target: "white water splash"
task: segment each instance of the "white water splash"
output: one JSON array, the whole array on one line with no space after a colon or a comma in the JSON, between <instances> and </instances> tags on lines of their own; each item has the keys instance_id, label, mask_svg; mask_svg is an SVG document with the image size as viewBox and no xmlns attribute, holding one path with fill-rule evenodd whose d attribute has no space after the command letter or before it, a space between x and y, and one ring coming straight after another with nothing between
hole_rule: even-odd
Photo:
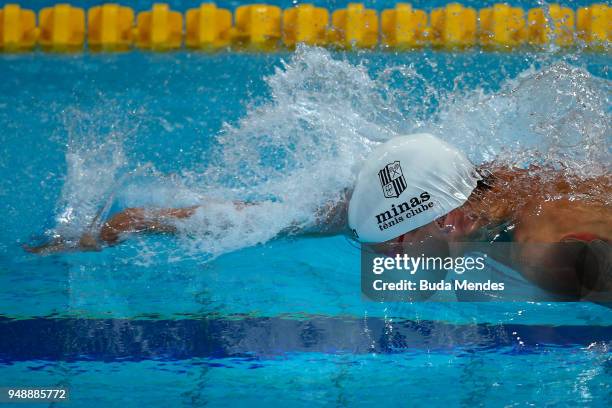
<instances>
[{"instance_id":1,"label":"white water splash","mask_svg":"<svg viewBox=\"0 0 612 408\"><path fill-rule=\"evenodd\" d=\"M522 166L541 159L556 161L578 174L607 172L610 162L608 105L609 82L595 78L584 70L560 63L541 70L530 70L503 85L501 91L492 93L480 90L443 92L435 87L435 82L411 67L389 67L376 77L370 76L366 68L334 57L326 50L302 47L265 80L271 96L267 102L249 108L247 114L235 124L226 124L218 136L213 162L202 170L186 169L181 176L166 179L158 185L132 183L120 193L123 206L169 206L204 205L193 218L178 223L182 253L216 255L270 240L283 231L309 229L317 223L317 210L327 203L337 201L353 184L361 162L374 146L399 134L419 130L430 131L462 148L475 163L497 159ZM61 232L72 226L84 227L94 216L125 163L120 142L108 134L104 141L94 146L82 141L70 145L67 157L69 168L62 201ZM237 210L231 200L263 203ZM433 114L425 115L433 105L439 106ZM397 74L404 82L397 87Z\"/></svg>"},{"instance_id":2,"label":"white water splash","mask_svg":"<svg viewBox=\"0 0 612 408\"><path fill-rule=\"evenodd\" d=\"M105 123L97 115L72 109L65 112L65 120L68 137L66 156L66 176L58 206L57 224L53 233L69 240L77 240L93 221L104 201L116 186L117 178L120 170L128 164L124 151L124 144L128 135L124 128L119 128L117 123Z\"/></svg>"},{"instance_id":3,"label":"white water splash","mask_svg":"<svg viewBox=\"0 0 612 408\"><path fill-rule=\"evenodd\" d=\"M462 96L450 95L439 115L439 119L432 127L436 133L464 149L471 159L477 163L501 159L512 165L523 166L536 162L541 162L561 164L570 172L584 176L603 174L610 170L610 120L608 115L610 82L594 77L584 70L564 63L558 63L539 71L531 69L521 74L519 78L508 80L501 90L495 93L486 93L477 90Z\"/></svg>"}]
</instances>

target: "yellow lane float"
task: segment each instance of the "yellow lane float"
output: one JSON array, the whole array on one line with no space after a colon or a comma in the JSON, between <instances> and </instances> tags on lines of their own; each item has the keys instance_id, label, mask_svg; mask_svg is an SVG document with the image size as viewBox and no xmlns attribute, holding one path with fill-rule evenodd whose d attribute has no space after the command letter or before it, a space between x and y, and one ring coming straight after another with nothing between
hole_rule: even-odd
<instances>
[{"instance_id":1,"label":"yellow lane float","mask_svg":"<svg viewBox=\"0 0 612 408\"><path fill-rule=\"evenodd\" d=\"M346 9L337 10L332 15L332 29L330 32L330 42L338 47L350 49L355 47L362 48L374 48L378 43L378 17L375 10L367 9L360 3L349 3Z\"/></svg>"},{"instance_id":2,"label":"yellow lane float","mask_svg":"<svg viewBox=\"0 0 612 408\"><path fill-rule=\"evenodd\" d=\"M588 7L578 9L577 14L577 32L580 39L593 46L602 46L612 38L612 8L604 4L595 4Z\"/></svg>"},{"instance_id":3,"label":"yellow lane float","mask_svg":"<svg viewBox=\"0 0 612 408\"><path fill-rule=\"evenodd\" d=\"M143 49L163 51L181 48L184 40L186 48L201 50L232 50L273 51L281 49L293 49L300 43L316 46L330 46L343 49L372 49L380 45L386 49L407 50L428 46L453 50L458 50L480 45L484 49L509 50L526 45L541 47L551 43L564 48L574 44L585 45L594 51L609 52L612 33L612 7L604 3L597 3L574 10L556 3L527 10L500 3L476 10L458 3L451 3L430 12L414 9L411 4L400 2L378 14L376 10L366 8L363 3L349 3L346 8L333 11L310 4L300 4L285 10L268 4L249 4L238 7L233 11L218 7L212 2L202 4L183 13L171 10L167 3L154 3L152 9L138 13L137 19L132 8L112 2L92 7L87 12L87 31L84 10L67 4L58 4L36 12L23 9L17 3L0 6L0 52L14 52L34 49L38 45L45 51L71 51L83 49L86 34L89 49L96 51L114 51L127 50L134 45Z\"/></svg>"},{"instance_id":4,"label":"yellow lane float","mask_svg":"<svg viewBox=\"0 0 612 408\"><path fill-rule=\"evenodd\" d=\"M35 13L31 10L22 9L18 4L6 4L0 11L0 50L7 51L22 51L32 49L35 45L37 34Z\"/></svg>"},{"instance_id":5,"label":"yellow lane float","mask_svg":"<svg viewBox=\"0 0 612 408\"><path fill-rule=\"evenodd\" d=\"M511 7L506 4L495 4L493 7L481 9L479 13L480 28L479 29L479 38L480 44L486 47L507 48L518 46L524 42L526 34L526 22L523 10L520 8Z\"/></svg>"},{"instance_id":6,"label":"yellow lane float","mask_svg":"<svg viewBox=\"0 0 612 408\"><path fill-rule=\"evenodd\" d=\"M527 25L527 41L533 45L541 45L548 44L552 40L556 45L563 46L573 45L575 30L574 11L566 7L562 7L556 4L553 4L546 8L536 8L528 10Z\"/></svg>"},{"instance_id":7,"label":"yellow lane float","mask_svg":"<svg viewBox=\"0 0 612 408\"><path fill-rule=\"evenodd\" d=\"M151 10L139 13L137 18L136 37L136 45L140 48L154 50L170 50L180 48L182 43L183 23L182 13L171 11L168 5L163 3L155 3Z\"/></svg>"},{"instance_id":8,"label":"yellow lane float","mask_svg":"<svg viewBox=\"0 0 612 408\"><path fill-rule=\"evenodd\" d=\"M422 10L414 10L410 4L402 3L398 3L394 9L384 10L381 15L381 25L382 41L383 45L399 49L407 49L419 47L425 45L427 24L427 14Z\"/></svg>"},{"instance_id":9,"label":"yellow lane float","mask_svg":"<svg viewBox=\"0 0 612 408\"><path fill-rule=\"evenodd\" d=\"M188 10L186 14L186 34L185 43L190 48L212 50L228 46L231 41L232 15L230 11L226 9L217 8L214 3L202 3L199 8Z\"/></svg>"},{"instance_id":10,"label":"yellow lane float","mask_svg":"<svg viewBox=\"0 0 612 408\"><path fill-rule=\"evenodd\" d=\"M327 44L327 29L329 22L329 12L324 8L316 7L311 4L301 4L295 7L285 10L283 14L283 41L286 46L291 48L295 47L298 43L321 46Z\"/></svg>"},{"instance_id":11,"label":"yellow lane float","mask_svg":"<svg viewBox=\"0 0 612 408\"><path fill-rule=\"evenodd\" d=\"M90 8L87 15L88 31L88 44L90 49L97 50L113 51L118 50L127 50L131 46L133 39L134 12L131 8L121 6L117 4L104 4L104 5Z\"/></svg>"},{"instance_id":12,"label":"yellow lane float","mask_svg":"<svg viewBox=\"0 0 612 408\"><path fill-rule=\"evenodd\" d=\"M462 6L461 4L456 3L452 3L443 8L434 9L431 13L430 29L429 34L431 44L438 47L453 48L462 48L472 46L476 44L477 18L475 9Z\"/></svg>"},{"instance_id":13,"label":"yellow lane float","mask_svg":"<svg viewBox=\"0 0 612 408\"><path fill-rule=\"evenodd\" d=\"M45 50L58 51L73 51L81 49L84 43L85 35L85 13L83 9L74 7L68 4L59 4L52 7L42 9L39 14L39 43Z\"/></svg>"},{"instance_id":14,"label":"yellow lane float","mask_svg":"<svg viewBox=\"0 0 612 408\"><path fill-rule=\"evenodd\" d=\"M268 51L277 49L281 35L281 10L279 7L262 4L239 6L235 12L235 29L234 40L239 47L246 48L253 50Z\"/></svg>"}]
</instances>

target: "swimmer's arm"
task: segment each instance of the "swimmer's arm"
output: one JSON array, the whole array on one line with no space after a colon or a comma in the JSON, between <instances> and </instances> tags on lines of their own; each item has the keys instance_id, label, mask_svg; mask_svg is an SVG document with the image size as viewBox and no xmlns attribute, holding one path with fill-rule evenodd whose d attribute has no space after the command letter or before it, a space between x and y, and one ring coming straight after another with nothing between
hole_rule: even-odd
<instances>
[{"instance_id":1,"label":"swimmer's arm","mask_svg":"<svg viewBox=\"0 0 612 408\"><path fill-rule=\"evenodd\" d=\"M100 232L100 239L107 244L115 244L123 233L172 233L176 231L176 227L174 221L191 217L198 209L206 206L193 206L184 208L153 209L129 208L115 215L105 222ZM347 230L348 191L343 191L339 200L329 202L317 210L315 215L316 221L315 226L302 231L295 231L290 227L288 233L295 232L310 235L331 235L340 233ZM257 206L258 203L235 201L233 204L238 211L247 206Z\"/></svg>"},{"instance_id":2,"label":"swimmer's arm","mask_svg":"<svg viewBox=\"0 0 612 408\"><path fill-rule=\"evenodd\" d=\"M116 214L104 223L100 231L100 239L108 244L115 244L123 233L140 233L144 232L157 233L172 233L177 231L173 221L191 217L200 206L192 206L183 208L153 209L133 208L129 208Z\"/></svg>"},{"instance_id":3,"label":"swimmer's arm","mask_svg":"<svg viewBox=\"0 0 612 408\"><path fill-rule=\"evenodd\" d=\"M44 255L60 252L77 251L96 251L101 249L100 244L112 245L118 243L122 235L132 233L170 233L175 232L176 228L173 221L190 217L200 207L192 206L193 207L160 209L128 208L114 215L103 224L98 234L88 232L84 233L76 243L66 241L60 236L50 242L37 246L22 246L27 252Z\"/></svg>"},{"instance_id":4,"label":"swimmer's arm","mask_svg":"<svg viewBox=\"0 0 612 408\"><path fill-rule=\"evenodd\" d=\"M105 222L97 235L90 233L85 233L76 244L67 242L60 237L48 243L38 246L22 246L27 252L39 254L47 254L79 250L84 251L96 251L101 249L101 244L112 245L117 244L123 235L135 233L172 233L176 232L175 220L190 218L201 206L190 206L192 207L158 209L128 208L114 215ZM286 233L299 233L309 235L332 235L347 231L347 212L349 192L345 191L338 202L330 202L319 209L315 214L316 220L315 226L304 230L300 230L296 227L287 229ZM257 206L259 203L240 202L232 202L237 209L241 209L247 206Z\"/></svg>"},{"instance_id":5,"label":"swimmer's arm","mask_svg":"<svg viewBox=\"0 0 612 408\"><path fill-rule=\"evenodd\" d=\"M117 242L122 234L129 233L172 233L176 232L176 226L175 221L190 218L198 209L205 208L205 204L188 207L157 209L129 208L116 214L104 223L99 234L100 240L108 244L113 244ZM231 202L238 211L248 206L257 205L257 203L253 203L238 201Z\"/></svg>"}]
</instances>

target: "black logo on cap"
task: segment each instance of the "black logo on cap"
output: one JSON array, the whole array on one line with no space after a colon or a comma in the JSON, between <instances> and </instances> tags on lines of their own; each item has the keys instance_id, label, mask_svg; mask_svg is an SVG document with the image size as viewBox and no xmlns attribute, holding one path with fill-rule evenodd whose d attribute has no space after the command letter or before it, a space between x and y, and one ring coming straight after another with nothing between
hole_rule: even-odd
<instances>
[{"instance_id":1,"label":"black logo on cap","mask_svg":"<svg viewBox=\"0 0 612 408\"><path fill-rule=\"evenodd\" d=\"M407 185L406 181L403 175L402 169L399 161L395 161L386 165L383 169L379 171L379 177L385 198L396 198L400 196L402 192L406 189Z\"/></svg>"}]
</instances>

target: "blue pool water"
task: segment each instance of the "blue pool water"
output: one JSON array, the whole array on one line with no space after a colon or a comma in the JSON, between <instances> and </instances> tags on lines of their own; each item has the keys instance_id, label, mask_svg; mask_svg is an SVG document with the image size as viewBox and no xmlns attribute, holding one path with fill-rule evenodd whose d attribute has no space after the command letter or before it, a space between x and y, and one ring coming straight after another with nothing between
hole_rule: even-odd
<instances>
[{"instance_id":1,"label":"blue pool water","mask_svg":"<svg viewBox=\"0 0 612 408\"><path fill-rule=\"evenodd\" d=\"M136 52L116 55L21 55L0 57L0 215L0 386L61 385L72 389L71 406L353 406L377 404L420 406L610 406L612 315L607 307L586 303L449 303L380 304L361 300L358 249L341 235L323 237L278 233L288 227L307 227L314 222L313 210L352 183L356 166L370 147L399 133L420 129L434 130L461 146L475 162L501 157L525 164L534 148L579 170L609 158L609 56L600 54L560 55L425 52L396 55L390 53L336 54L304 48L297 55L201 54L184 52L156 55ZM272 200L272 204L240 220L220 203L229 218L217 224L186 223L178 236L138 236L101 252L61 254L43 257L26 254L19 246L58 232L77 237L107 201L111 212L130 206L180 206L223 199Z\"/></svg>"}]
</instances>

